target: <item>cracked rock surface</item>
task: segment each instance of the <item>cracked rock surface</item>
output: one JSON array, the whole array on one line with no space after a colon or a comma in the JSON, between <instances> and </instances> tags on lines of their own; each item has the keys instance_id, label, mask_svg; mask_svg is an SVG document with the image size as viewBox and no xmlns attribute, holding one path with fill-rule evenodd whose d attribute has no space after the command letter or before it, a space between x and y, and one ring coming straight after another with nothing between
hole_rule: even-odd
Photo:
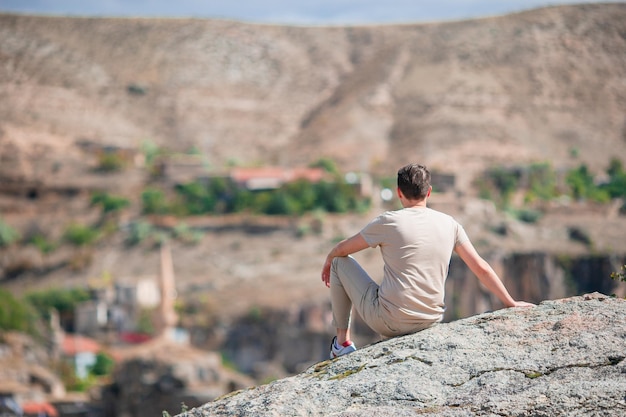
<instances>
[{"instance_id":1,"label":"cracked rock surface","mask_svg":"<svg viewBox=\"0 0 626 417\"><path fill-rule=\"evenodd\" d=\"M533 308L504 309L437 326L418 333L373 344L345 357L316 364L301 374L235 393L179 415L187 417L214 416L436 416L626 416L626 300L597 294L545 302Z\"/></svg>"}]
</instances>

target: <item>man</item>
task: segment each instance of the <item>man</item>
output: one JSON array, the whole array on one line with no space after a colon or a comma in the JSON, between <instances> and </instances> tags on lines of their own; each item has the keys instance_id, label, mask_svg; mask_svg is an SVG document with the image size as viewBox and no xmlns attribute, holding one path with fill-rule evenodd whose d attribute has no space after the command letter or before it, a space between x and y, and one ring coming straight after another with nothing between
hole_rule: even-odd
<instances>
[{"instance_id":1,"label":"man","mask_svg":"<svg viewBox=\"0 0 626 417\"><path fill-rule=\"evenodd\" d=\"M338 243L329 253L324 264L321 276L323 282L331 291L333 323L337 333L331 345L331 358L354 352L356 348L350 340L350 318L353 304L367 325L385 337L392 337L413 333L430 327L442 320L444 311L444 287L452 254L454 250L482 283L508 307L528 307L534 304L514 300L510 295L493 269L476 251L462 226L449 215L427 208L427 200L431 195L430 173L424 165L410 164L398 170L397 183L397 193L403 208L399 210L385 212L365 226L359 233ZM379 287L350 255L369 247L379 247L384 261L384 277Z\"/></svg>"}]
</instances>

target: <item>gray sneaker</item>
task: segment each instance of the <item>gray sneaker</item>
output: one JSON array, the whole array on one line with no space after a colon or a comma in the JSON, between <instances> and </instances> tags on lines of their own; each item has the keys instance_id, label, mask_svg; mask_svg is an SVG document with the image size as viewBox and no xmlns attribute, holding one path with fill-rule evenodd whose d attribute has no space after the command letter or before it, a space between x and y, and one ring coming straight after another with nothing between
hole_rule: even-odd
<instances>
[{"instance_id":1,"label":"gray sneaker","mask_svg":"<svg viewBox=\"0 0 626 417\"><path fill-rule=\"evenodd\" d=\"M338 338L334 337L331 343L330 350L330 360L353 352L357 350L353 342L347 341L341 345L337 345L337 339Z\"/></svg>"}]
</instances>

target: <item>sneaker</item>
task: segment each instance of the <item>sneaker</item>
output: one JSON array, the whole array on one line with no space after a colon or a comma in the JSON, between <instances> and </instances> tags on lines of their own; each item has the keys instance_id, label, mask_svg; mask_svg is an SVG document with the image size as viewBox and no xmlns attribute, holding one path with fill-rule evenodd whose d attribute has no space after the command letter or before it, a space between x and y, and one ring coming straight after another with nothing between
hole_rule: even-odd
<instances>
[{"instance_id":1,"label":"sneaker","mask_svg":"<svg viewBox=\"0 0 626 417\"><path fill-rule=\"evenodd\" d=\"M338 338L334 337L331 343L330 350L330 360L353 352L357 350L353 342L349 341L344 342L341 346L337 344L337 339Z\"/></svg>"}]
</instances>

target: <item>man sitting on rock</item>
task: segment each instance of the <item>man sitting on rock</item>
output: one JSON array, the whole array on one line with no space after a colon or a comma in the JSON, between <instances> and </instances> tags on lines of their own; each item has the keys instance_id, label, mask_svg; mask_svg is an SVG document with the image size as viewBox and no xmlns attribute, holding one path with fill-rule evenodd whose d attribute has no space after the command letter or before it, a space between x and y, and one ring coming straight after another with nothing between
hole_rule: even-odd
<instances>
[{"instance_id":1,"label":"man sitting on rock","mask_svg":"<svg viewBox=\"0 0 626 417\"><path fill-rule=\"evenodd\" d=\"M424 165L410 164L397 171L397 193L403 209L385 212L365 226L359 233L338 243L328 254L321 273L322 280L331 292L333 323L337 333L331 344L330 358L352 353L356 348L350 340L350 318L353 304L367 325L384 337L393 337L413 333L430 327L442 320L444 311L444 287L452 254L454 250L482 283L508 307L525 307L534 305L513 299L491 266L477 253L462 226L449 215L427 208L427 200L431 195L430 173ZM379 247L384 261L384 276L380 286L367 274L351 255L368 247Z\"/></svg>"}]
</instances>

